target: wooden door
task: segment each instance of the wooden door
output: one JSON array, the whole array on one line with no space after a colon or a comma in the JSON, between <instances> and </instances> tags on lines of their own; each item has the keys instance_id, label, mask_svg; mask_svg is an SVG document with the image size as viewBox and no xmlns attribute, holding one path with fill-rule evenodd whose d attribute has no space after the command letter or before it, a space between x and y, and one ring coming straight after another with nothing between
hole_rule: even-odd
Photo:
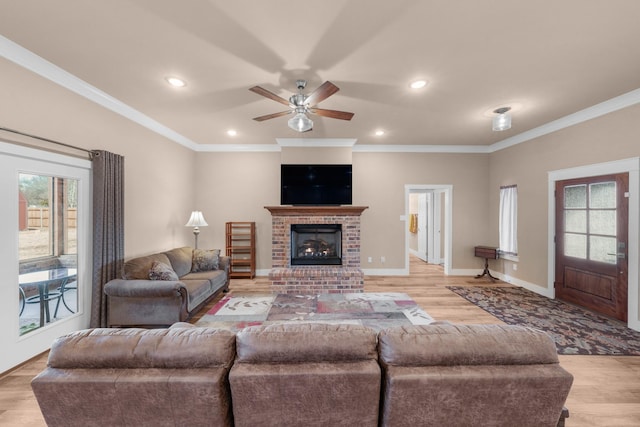
<instances>
[{"instance_id":1,"label":"wooden door","mask_svg":"<svg viewBox=\"0 0 640 427\"><path fill-rule=\"evenodd\" d=\"M628 230L628 174L622 174L557 181L556 186L556 256L555 293L557 298L582 306L626 322L627 318L628 270L627 266Z\"/></svg>"}]
</instances>

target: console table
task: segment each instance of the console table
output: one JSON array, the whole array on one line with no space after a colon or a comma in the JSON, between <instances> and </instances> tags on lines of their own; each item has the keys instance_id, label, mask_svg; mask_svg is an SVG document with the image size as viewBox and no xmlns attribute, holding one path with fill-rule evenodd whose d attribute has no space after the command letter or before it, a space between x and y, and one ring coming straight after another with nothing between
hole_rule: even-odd
<instances>
[{"instance_id":1,"label":"console table","mask_svg":"<svg viewBox=\"0 0 640 427\"><path fill-rule=\"evenodd\" d=\"M476 279L486 276L493 282L498 279L496 277L492 276L489 270L488 265L488 259L498 259L499 255L498 252L498 248L486 246L475 246L475 256L480 257L485 259L484 268L483 272L475 277Z\"/></svg>"}]
</instances>

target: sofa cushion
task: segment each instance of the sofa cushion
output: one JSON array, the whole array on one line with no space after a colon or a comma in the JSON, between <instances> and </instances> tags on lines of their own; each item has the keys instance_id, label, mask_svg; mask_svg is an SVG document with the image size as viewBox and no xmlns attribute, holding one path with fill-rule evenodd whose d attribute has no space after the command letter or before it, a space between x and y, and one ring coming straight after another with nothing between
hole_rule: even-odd
<instances>
[{"instance_id":1,"label":"sofa cushion","mask_svg":"<svg viewBox=\"0 0 640 427\"><path fill-rule=\"evenodd\" d=\"M211 282L207 278L189 279L185 277L181 278L181 282L186 287L188 296L187 306L187 310L191 312L208 298L211 294L211 288L212 290Z\"/></svg>"},{"instance_id":2,"label":"sofa cushion","mask_svg":"<svg viewBox=\"0 0 640 427\"><path fill-rule=\"evenodd\" d=\"M235 337L232 332L208 328L138 329L139 328L121 329L98 328L78 331L58 338L54 341L49 355L48 366L55 368L200 368L219 366L231 366L235 351Z\"/></svg>"},{"instance_id":3,"label":"sofa cushion","mask_svg":"<svg viewBox=\"0 0 640 427\"><path fill-rule=\"evenodd\" d=\"M197 272L214 270L218 268L219 263L220 249L209 250L199 249L194 249L193 254L192 265L191 272Z\"/></svg>"},{"instance_id":4,"label":"sofa cushion","mask_svg":"<svg viewBox=\"0 0 640 427\"><path fill-rule=\"evenodd\" d=\"M379 335L379 352L381 362L388 365L405 366L424 366L487 365L558 364L557 351L553 340L543 332L526 327L509 325L464 325L442 324L440 325L427 325L405 326L383 330Z\"/></svg>"},{"instance_id":5,"label":"sofa cushion","mask_svg":"<svg viewBox=\"0 0 640 427\"><path fill-rule=\"evenodd\" d=\"M154 262L155 261L170 265L170 261L165 254L160 253L131 259L124 264L123 273L123 279L130 280L149 280L149 273Z\"/></svg>"},{"instance_id":6,"label":"sofa cushion","mask_svg":"<svg viewBox=\"0 0 640 427\"><path fill-rule=\"evenodd\" d=\"M237 334L237 361L241 363L285 363L308 362L327 362L377 360L376 341L376 331L360 325L344 324L290 323L272 325L247 327Z\"/></svg>"},{"instance_id":7,"label":"sofa cushion","mask_svg":"<svg viewBox=\"0 0 640 427\"><path fill-rule=\"evenodd\" d=\"M168 265L162 262L154 261L149 272L149 280L174 281L178 281L179 278L175 271Z\"/></svg>"},{"instance_id":8,"label":"sofa cushion","mask_svg":"<svg viewBox=\"0 0 640 427\"><path fill-rule=\"evenodd\" d=\"M190 247L182 247L173 249L164 253L170 261L171 265L173 269L179 277L181 277L190 272L192 267L193 249Z\"/></svg>"}]
</instances>

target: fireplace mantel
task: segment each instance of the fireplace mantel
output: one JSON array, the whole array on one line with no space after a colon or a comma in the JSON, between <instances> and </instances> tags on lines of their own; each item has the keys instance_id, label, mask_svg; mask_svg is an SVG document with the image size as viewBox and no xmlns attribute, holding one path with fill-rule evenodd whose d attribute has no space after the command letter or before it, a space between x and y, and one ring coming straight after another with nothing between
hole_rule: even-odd
<instances>
[{"instance_id":1,"label":"fireplace mantel","mask_svg":"<svg viewBox=\"0 0 640 427\"><path fill-rule=\"evenodd\" d=\"M360 216L364 210L368 208L368 206L354 206L349 205L345 206L265 206L265 209L269 210L272 215L285 216L324 216L335 215L356 216Z\"/></svg>"}]
</instances>

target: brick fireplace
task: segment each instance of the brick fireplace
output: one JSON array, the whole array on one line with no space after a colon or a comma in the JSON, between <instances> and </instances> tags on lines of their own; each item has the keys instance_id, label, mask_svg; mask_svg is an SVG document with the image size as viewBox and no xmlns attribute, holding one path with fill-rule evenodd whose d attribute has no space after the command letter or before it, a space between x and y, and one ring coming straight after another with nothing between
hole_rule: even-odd
<instances>
[{"instance_id":1,"label":"brick fireplace","mask_svg":"<svg viewBox=\"0 0 640 427\"><path fill-rule=\"evenodd\" d=\"M277 293L299 294L344 293L362 292L364 285L364 274L360 267L360 216L367 207L355 206L266 206L272 215L272 269L269 274L272 292ZM292 225L303 225L305 230L317 228L325 233L328 228L340 229L340 263L323 264L321 259L310 265L292 265L292 258L296 252L291 246Z\"/></svg>"}]
</instances>

